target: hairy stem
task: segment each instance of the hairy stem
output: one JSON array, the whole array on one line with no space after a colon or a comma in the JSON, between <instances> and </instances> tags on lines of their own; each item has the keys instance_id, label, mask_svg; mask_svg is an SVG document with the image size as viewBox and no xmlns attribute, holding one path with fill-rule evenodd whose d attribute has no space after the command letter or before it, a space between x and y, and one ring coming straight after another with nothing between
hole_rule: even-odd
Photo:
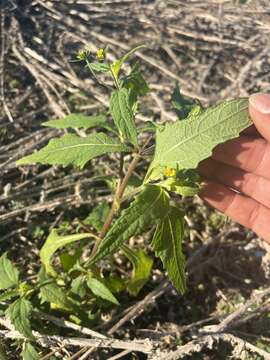
<instances>
[{"instance_id":1,"label":"hairy stem","mask_svg":"<svg viewBox=\"0 0 270 360\"><path fill-rule=\"evenodd\" d=\"M140 155L139 153L134 156L134 157L128 168L127 172L122 181L121 182L121 178L118 186L116 191L111 209L104 224L102 228L99 236L99 240L96 241L92 251L91 257L95 255L100 244L103 238L104 238L108 231L110 227L114 217L116 213L119 208L124 192L128 184L128 182L140 159Z\"/></svg>"}]
</instances>

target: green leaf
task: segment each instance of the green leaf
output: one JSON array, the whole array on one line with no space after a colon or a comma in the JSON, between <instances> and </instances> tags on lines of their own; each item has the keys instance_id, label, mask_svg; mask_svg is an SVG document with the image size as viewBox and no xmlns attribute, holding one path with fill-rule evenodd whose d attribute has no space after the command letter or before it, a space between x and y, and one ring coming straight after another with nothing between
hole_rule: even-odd
<instances>
[{"instance_id":1,"label":"green leaf","mask_svg":"<svg viewBox=\"0 0 270 360\"><path fill-rule=\"evenodd\" d=\"M19 298L8 307L6 313L9 318L15 329L27 338L32 339L34 339L31 329L30 321L29 320L32 310L32 306L30 302L24 298Z\"/></svg>"},{"instance_id":2,"label":"green leaf","mask_svg":"<svg viewBox=\"0 0 270 360\"><path fill-rule=\"evenodd\" d=\"M103 282L108 289L113 293L119 293L125 290L126 289L126 285L125 280L118 276L112 275L111 274L108 278L104 278L103 281Z\"/></svg>"},{"instance_id":3,"label":"green leaf","mask_svg":"<svg viewBox=\"0 0 270 360\"><path fill-rule=\"evenodd\" d=\"M80 298L84 298L86 294L85 277L86 276L82 275L72 280L71 287L71 292L76 295L80 297Z\"/></svg>"},{"instance_id":4,"label":"green leaf","mask_svg":"<svg viewBox=\"0 0 270 360\"><path fill-rule=\"evenodd\" d=\"M12 298L18 296L20 294L18 289L11 289L6 291L0 295L0 303L11 299Z\"/></svg>"},{"instance_id":5,"label":"green leaf","mask_svg":"<svg viewBox=\"0 0 270 360\"><path fill-rule=\"evenodd\" d=\"M119 131L121 138L128 141L134 145L138 147L137 132L135 124L134 116L130 102L128 90L124 88L121 89L114 91L111 96L110 101L110 111L112 115L115 124Z\"/></svg>"},{"instance_id":6,"label":"green leaf","mask_svg":"<svg viewBox=\"0 0 270 360\"><path fill-rule=\"evenodd\" d=\"M67 272L72 269L81 256L82 254L82 250L83 249L79 248L72 254L71 254L67 252L61 253L59 256L61 263L62 266L65 272Z\"/></svg>"},{"instance_id":7,"label":"green leaf","mask_svg":"<svg viewBox=\"0 0 270 360\"><path fill-rule=\"evenodd\" d=\"M214 147L219 144L233 138L237 137L239 133L252 124L252 122L248 114L248 99L239 99L237 100L228 101L216 106L208 108L197 116L190 116L185 120L167 124L157 130L155 155L149 172L156 168L167 166L171 168L186 169L196 168L199 162L210 156Z\"/></svg>"},{"instance_id":8,"label":"green leaf","mask_svg":"<svg viewBox=\"0 0 270 360\"><path fill-rule=\"evenodd\" d=\"M50 264L51 258L53 255L58 249L63 247L76 241L78 241L93 236L89 233L86 233L70 235L64 236L58 235L56 230L54 229L53 229L44 244L40 251L40 255L41 261L45 268L46 272L56 277L56 273Z\"/></svg>"},{"instance_id":9,"label":"green leaf","mask_svg":"<svg viewBox=\"0 0 270 360\"><path fill-rule=\"evenodd\" d=\"M138 50L145 47L145 45L140 45L132 49L122 57L118 60L115 61L111 66L111 71L112 71L115 78L118 79L119 75L119 73L123 65L128 59L128 58Z\"/></svg>"},{"instance_id":10,"label":"green leaf","mask_svg":"<svg viewBox=\"0 0 270 360\"><path fill-rule=\"evenodd\" d=\"M105 115L104 114L95 116L85 116L87 115L73 113L61 119L47 121L42 124L43 126L61 129L70 128L80 128L87 129L98 126L99 127L104 127L104 124L106 129L106 122L107 120Z\"/></svg>"},{"instance_id":11,"label":"green leaf","mask_svg":"<svg viewBox=\"0 0 270 360\"><path fill-rule=\"evenodd\" d=\"M122 246L124 242L128 240L131 236L135 236L142 233L144 231L156 221L166 215L169 207L169 197L167 192L160 187L153 185L147 185L141 193L134 200L127 209L123 210L120 217L114 223L101 243L96 254L88 263L92 264L98 261L107 255L112 253Z\"/></svg>"},{"instance_id":12,"label":"green leaf","mask_svg":"<svg viewBox=\"0 0 270 360\"><path fill-rule=\"evenodd\" d=\"M122 86L128 89L129 91L130 101L133 105L136 101L138 96L143 96L147 94L150 90L148 86L139 69L139 65L137 64L136 63L129 75L124 78L123 81Z\"/></svg>"},{"instance_id":13,"label":"green leaf","mask_svg":"<svg viewBox=\"0 0 270 360\"><path fill-rule=\"evenodd\" d=\"M35 348L30 344L32 343L26 342L24 346L24 348L21 354L23 360L37 360L39 359L39 355Z\"/></svg>"},{"instance_id":14,"label":"green leaf","mask_svg":"<svg viewBox=\"0 0 270 360\"><path fill-rule=\"evenodd\" d=\"M83 223L89 225L93 226L97 231L100 231L103 225L110 210L110 208L108 204L104 202L99 204L95 207L94 208L87 218L83 220Z\"/></svg>"},{"instance_id":15,"label":"green leaf","mask_svg":"<svg viewBox=\"0 0 270 360\"><path fill-rule=\"evenodd\" d=\"M190 184L191 185L180 183L178 179L172 186L170 191L172 191L181 196L194 196L198 194L201 189L202 188L198 185Z\"/></svg>"},{"instance_id":16,"label":"green leaf","mask_svg":"<svg viewBox=\"0 0 270 360\"><path fill-rule=\"evenodd\" d=\"M182 250L182 242L184 235L184 225L183 214L180 210L175 207L171 207L169 213L159 222L151 244L155 252L156 256L160 257L163 263L164 268L168 271L168 275L175 287L179 292L183 294L186 289L185 270L185 259Z\"/></svg>"},{"instance_id":17,"label":"green leaf","mask_svg":"<svg viewBox=\"0 0 270 360\"><path fill-rule=\"evenodd\" d=\"M163 181L159 182L159 186L160 185L164 187L169 191L171 191L182 196L193 196L199 193L200 189L201 189L200 184L200 177L196 172L195 170L191 169L185 170L187 169L183 169L183 170L178 171L176 177L172 177L168 178Z\"/></svg>"},{"instance_id":18,"label":"green leaf","mask_svg":"<svg viewBox=\"0 0 270 360\"><path fill-rule=\"evenodd\" d=\"M92 63L87 62L87 66L89 67L90 71L100 73L106 73L110 71L110 66L106 63L99 62L101 63L94 62Z\"/></svg>"},{"instance_id":19,"label":"green leaf","mask_svg":"<svg viewBox=\"0 0 270 360\"><path fill-rule=\"evenodd\" d=\"M11 261L7 258L7 254L5 252L0 258L0 290L4 290L10 288L10 287L18 285L19 279L19 273L17 269L12 265Z\"/></svg>"},{"instance_id":20,"label":"green leaf","mask_svg":"<svg viewBox=\"0 0 270 360\"><path fill-rule=\"evenodd\" d=\"M81 138L74 134L66 134L60 138L52 139L47 146L36 152L17 161L17 165L39 163L55 165L61 165L66 166L70 164L83 168L86 163L93 158L110 152L117 152L128 151L127 147L120 143L115 139L110 137L101 132L88 135L87 137Z\"/></svg>"},{"instance_id":21,"label":"green leaf","mask_svg":"<svg viewBox=\"0 0 270 360\"><path fill-rule=\"evenodd\" d=\"M153 259L146 254L142 249L134 250L123 244L122 249L124 253L132 264L133 267L131 279L127 283L127 289L129 293L133 296L137 296L140 291L145 284L148 280L150 276L153 263Z\"/></svg>"},{"instance_id":22,"label":"green leaf","mask_svg":"<svg viewBox=\"0 0 270 360\"><path fill-rule=\"evenodd\" d=\"M174 91L172 95L172 104L173 106L176 110L176 112L180 119L183 119L192 114L196 115L197 114L202 110L201 106L192 101L181 94L179 84L177 83L175 87Z\"/></svg>"},{"instance_id":23,"label":"green leaf","mask_svg":"<svg viewBox=\"0 0 270 360\"><path fill-rule=\"evenodd\" d=\"M114 304L119 305L119 303L118 301L107 287L100 281L90 276L87 280L87 284L90 289L93 293L95 295Z\"/></svg>"},{"instance_id":24,"label":"green leaf","mask_svg":"<svg viewBox=\"0 0 270 360\"><path fill-rule=\"evenodd\" d=\"M46 302L51 304L52 308L55 308L61 310L68 311L72 310L72 305L65 293L65 291L54 282L40 286L40 293L39 295L42 303Z\"/></svg>"}]
</instances>

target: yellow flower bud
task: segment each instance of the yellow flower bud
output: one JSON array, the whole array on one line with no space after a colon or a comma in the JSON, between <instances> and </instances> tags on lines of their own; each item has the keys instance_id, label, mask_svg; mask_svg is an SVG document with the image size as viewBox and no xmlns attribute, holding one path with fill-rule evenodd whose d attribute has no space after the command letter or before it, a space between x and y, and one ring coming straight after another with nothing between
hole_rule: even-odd
<instances>
[{"instance_id":1,"label":"yellow flower bud","mask_svg":"<svg viewBox=\"0 0 270 360\"><path fill-rule=\"evenodd\" d=\"M105 57L105 52L103 48L99 48L96 53L96 57L98 61L104 61Z\"/></svg>"},{"instance_id":2,"label":"yellow flower bud","mask_svg":"<svg viewBox=\"0 0 270 360\"><path fill-rule=\"evenodd\" d=\"M90 51L86 48L82 49L81 49L77 52L77 56L76 56L78 60L86 60L90 54Z\"/></svg>"}]
</instances>

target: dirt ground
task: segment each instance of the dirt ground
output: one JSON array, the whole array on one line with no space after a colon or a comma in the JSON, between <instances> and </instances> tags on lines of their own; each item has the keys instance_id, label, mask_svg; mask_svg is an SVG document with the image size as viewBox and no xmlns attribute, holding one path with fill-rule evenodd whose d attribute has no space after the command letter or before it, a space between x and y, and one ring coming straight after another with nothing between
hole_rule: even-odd
<instances>
[{"instance_id":1,"label":"dirt ground","mask_svg":"<svg viewBox=\"0 0 270 360\"><path fill-rule=\"evenodd\" d=\"M95 113L99 108L108 108L108 95L74 59L77 50L88 45L92 51L108 45L112 60L138 44L146 44L146 48L136 54L152 90L141 108L142 120L173 121L175 116L170 107L170 97L175 84L179 82L183 94L200 100L203 105L213 104L225 99L247 96L255 92L270 91L270 0L163 0L44 0L2 0L1 10L0 107L0 253L8 251L11 257L25 272L25 278L30 278L39 268L38 252L50 229L85 217L98 199L91 191L91 167L82 171L43 166L16 167L15 160L43 146L60 131L41 127L43 120L62 117L71 112ZM162 272L160 263L155 263L152 278L137 298L121 298L121 308L96 328L102 333L124 340L144 339L144 343L157 343L149 354L138 352L100 348L86 357L79 347L55 346L52 356L46 358L84 359L270 359L270 251L268 246L254 234L206 207L199 199L186 199L183 205L186 209L186 219L192 231L185 241L185 251L188 263L188 292L183 296L178 295ZM10 359L19 359L15 345L8 340L6 347ZM101 186L99 199L105 195ZM44 357L51 349L44 349Z\"/></svg>"}]
</instances>

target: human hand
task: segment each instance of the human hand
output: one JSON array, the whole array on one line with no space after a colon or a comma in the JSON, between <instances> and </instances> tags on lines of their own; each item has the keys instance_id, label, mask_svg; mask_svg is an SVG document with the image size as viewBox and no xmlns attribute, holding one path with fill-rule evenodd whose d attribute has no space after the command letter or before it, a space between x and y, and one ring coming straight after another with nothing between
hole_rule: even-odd
<instances>
[{"instance_id":1,"label":"human hand","mask_svg":"<svg viewBox=\"0 0 270 360\"><path fill-rule=\"evenodd\" d=\"M270 242L270 94L255 94L249 97L249 112L254 124L240 135L240 137L229 141L216 147L211 158L204 160L199 167L199 172L205 180L200 196L211 206L222 212L237 222L251 229L259 236Z\"/></svg>"}]
</instances>

